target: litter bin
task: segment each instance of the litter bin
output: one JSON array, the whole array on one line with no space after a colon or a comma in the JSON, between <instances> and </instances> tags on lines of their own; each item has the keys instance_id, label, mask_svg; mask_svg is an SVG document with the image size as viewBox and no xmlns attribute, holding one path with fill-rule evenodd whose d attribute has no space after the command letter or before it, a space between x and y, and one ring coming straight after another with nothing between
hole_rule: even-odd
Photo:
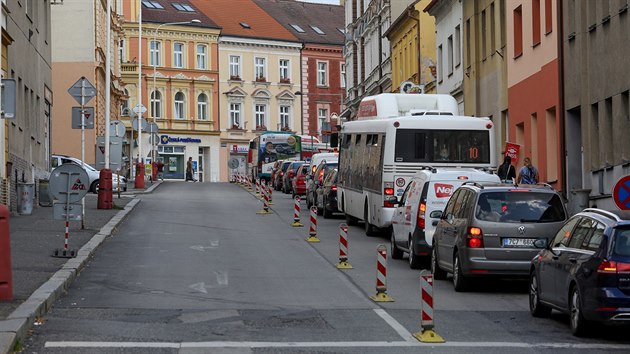
<instances>
[{"instance_id":1,"label":"litter bin","mask_svg":"<svg viewBox=\"0 0 630 354\"><path fill-rule=\"evenodd\" d=\"M45 206L49 207L52 206L52 198L50 193L49 184L49 180L45 179L40 179L39 182L39 188L38 186L39 194L38 193L39 201L39 205L41 206Z\"/></svg>"},{"instance_id":2,"label":"litter bin","mask_svg":"<svg viewBox=\"0 0 630 354\"><path fill-rule=\"evenodd\" d=\"M19 183L17 186L17 210L19 214L24 215L31 215L33 210L34 190L34 183Z\"/></svg>"}]
</instances>

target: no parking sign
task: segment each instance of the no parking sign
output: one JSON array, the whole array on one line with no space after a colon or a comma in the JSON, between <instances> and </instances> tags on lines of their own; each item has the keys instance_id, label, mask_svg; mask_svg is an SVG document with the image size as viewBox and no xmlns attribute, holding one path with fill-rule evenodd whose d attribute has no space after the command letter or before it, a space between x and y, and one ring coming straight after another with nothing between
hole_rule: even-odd
<instances>
[{"instance_id":1,"label":"no parking sign","mask_svg":"<svg viewBox=\"0 0 630 354\"><path fill-rule=\"evenodd\" d=\"M620 210L630 210L630 175L620 178L617 182L613 190L613 198L616 205Z\"/></svg>"}]
</instances>

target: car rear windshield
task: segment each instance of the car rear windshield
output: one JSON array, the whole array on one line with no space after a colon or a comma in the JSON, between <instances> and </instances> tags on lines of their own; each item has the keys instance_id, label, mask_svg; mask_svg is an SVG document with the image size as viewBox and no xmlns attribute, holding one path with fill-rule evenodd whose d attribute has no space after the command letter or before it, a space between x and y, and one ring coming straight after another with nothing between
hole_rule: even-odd
<instances>
[{"instance_id":1,"label":"car rear windshield","mask_svg":"<svg viewBox=\"0 0 630 354\"><path fill-rule=\"evenodd\" d=\"M616 230L614 239L613 243L613 254L619 256L630 257L630 229L620 229Z\"/></svg>"},{"instance_id":2,"label":"car rear windshield","mask_svg":"<svg viewBox=\"0 0 630 354\"><path fill-rule=\"evenodd\" d=\"M291 163L292 162L286 162L285 164L284 162L281 168L282 171L285 172L286 172L288 168Z\"/></svg>"},{"instance_id":3,"label":"car rear windshield","mask_svg":"<svg viewBox=\"0 0 630 354\"><path fill-rule=\"evenodd\" d=\"M521 191L517 192L511 191L483 192L479 197L476 212L476 216L479 220L490 221L496 221L514 223L521 223L530 222L535 223L558 222L564 221L566 217L562 202L558 195L554 193L537 192Z\"/></svg>"},{"instance_id":4,"label":"car rear windshield","mask_svg":"<svg viewBox=\"0 0 630 354\"><path fill-rule=\"evenodd\" d=\"M293 170L291 171L298 172L296 171L300 168L299 167L303 165L303 163L294 163L291 168Z\"/></svg>"}]
</instances>

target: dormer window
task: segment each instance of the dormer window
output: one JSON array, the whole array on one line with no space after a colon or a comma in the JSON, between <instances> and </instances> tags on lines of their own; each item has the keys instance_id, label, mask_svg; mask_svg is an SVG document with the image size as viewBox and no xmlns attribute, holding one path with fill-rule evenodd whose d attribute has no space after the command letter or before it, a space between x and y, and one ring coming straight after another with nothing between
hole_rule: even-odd
<instances>
[{"instance_id":1,"label":"dormer window","mask_svg":"<svg viewBox=\"0 0 630 354\"><path fill-rule=\"evenodd\" d=\"M159 2L151 0L143 0L142 3L146 8L155 9L164 9L164 8Z\"/></svg>"},{"instance_id":2,"label":"dormer window","mask_svg":"<svg viewBox=\"0 0 630 354\"><path fill-rule=\"evenodd\" d=\"M173 7L175 7L178 11L187 12L195 12L195 10L188 4L176 3L172 3Z\"/></svg>"}]
</instances>

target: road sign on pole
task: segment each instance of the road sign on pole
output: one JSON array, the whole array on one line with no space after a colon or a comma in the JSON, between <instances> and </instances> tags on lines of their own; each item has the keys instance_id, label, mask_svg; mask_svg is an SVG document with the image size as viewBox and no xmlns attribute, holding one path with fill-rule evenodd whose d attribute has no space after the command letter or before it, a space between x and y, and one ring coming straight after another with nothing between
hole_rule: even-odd
<instances>
[{"instance_id":1,"label":"road sign on pole","mask_svg":"<svg viewBox=\"0 0 630 354\"><path fill-rule=\"evenodd\" d=\"M85 120L85 129L94 129L94 107L85 107L83 113ZM81 113L81 107L72 107L72 129L81 129L82 120Z\"/></svg>"},{"instance_id":2,"label":"road sign on pole","mask_svg":"<svg viewBox=\"0 0 630 354\"><path fill-rule=\"evenodd\" d=\"M85 104L89 102L92 98L96 96L96 89L90 82L87 78L82 77L68 89L68 93L80 104Z\"/></svg>"},{"instance_id":3,"label":"road sign on pole","mask_svg":"<svg viewBox=\"0 0 630 354\"><path fill-rule=\"evenodd\" d=\"M622 177L617 181L613 190L613 199L617 207L621 210L630 210L630 175Z\"/></svg>"}]
</instances>

